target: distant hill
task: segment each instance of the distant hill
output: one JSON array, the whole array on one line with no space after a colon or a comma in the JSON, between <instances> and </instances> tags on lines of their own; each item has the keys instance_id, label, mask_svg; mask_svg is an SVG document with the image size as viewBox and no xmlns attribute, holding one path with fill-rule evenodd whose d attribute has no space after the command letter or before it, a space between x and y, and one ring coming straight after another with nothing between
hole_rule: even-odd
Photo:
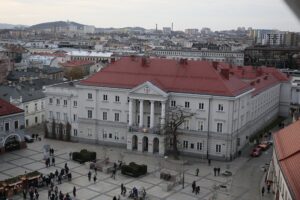
<instances>
[{"instance_id":1,"label":"distant hill","mask_svg":"<svg viewBox=\"0 0 300 200\"><path fill-rule=\"evenodd\" d=\"M25 28L29 26L23 25L16 25L4 23L0 23L0 29L12 29Z\"/></svg>"},{"instance_id":2,"label":"distant hill","mask_svg":"<svg viewBox=\"0 0 300 200\"><path fill-rule=\"evenodd\" d=\"M110 27L112 28L96 28L96 32L127 32L125 31L132 32L143 32L147 29L140 27L128 27L118 28L114 28Z\"/></svg>"},{"instance_id":3,"label":"distant hill","mask_svg":"<svg viewBox=\"0 0 300 200\"><path fill-rule=\"evenodd\" d=\"M47 22L34 25L33 25L28 28L33 29L51 29L57 27L66 27L70 25L77 26L78 29L82 28L85 25L74 22L57 21L53 22Z\"/></svg>"}]
</instances>

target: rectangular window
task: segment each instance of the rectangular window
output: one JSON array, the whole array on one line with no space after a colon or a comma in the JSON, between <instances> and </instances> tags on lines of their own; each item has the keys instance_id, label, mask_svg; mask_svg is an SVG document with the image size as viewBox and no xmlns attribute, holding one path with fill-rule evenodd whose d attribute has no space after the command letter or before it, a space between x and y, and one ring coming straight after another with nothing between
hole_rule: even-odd
<instances>
[{"instance_id":1,"label":"rectangular window","mask_svg":"<svg viewBox=\"0 0 300 200\"><path fill-rule=\"evenodd\" d=\"M68 121L68 118L67 113L64 113L64 121Z\"/></svg>"},{"instance_id":2,"label":"rectangular window","mask_svg":"<svg viewBox=\"0 0 300 200\"><path fill-rule=\"evenodd\" d=\"M57 99L56 104L59 105L60 105L60 99Z\"/></svg>"},{"instance_id":3,"label":"rectangular window","mask_svg":"<svg viewBox=\"0 0 300 200\"><path fill-rule=\"evenodd\" d=\"M189 108L190 106L190 102L185 102L185 108Z\"/></svg>"},{"instance_id":4,"label":"rectangular window","mask_svg":"<svg viewBox=\"0 0 300 200\"><path fill-rule=\"evenodd\" d=\"M216 153L220 153L221 151L221 145L216 145Z\"/></svg>"},{"instance_id":5,"label":"rectangular window","mask_svg":"<svg viewBox=\"0 0 300 200\"><path fill-rule=\"evenodd\" d=\"M204 103L199 103L199 108L200 110L204 110Z\"/></svg>"},{"instance_id":6,"label":"rectangular window","mask_svg":"<svg viewBox=\"0 0 300 200\"><path fill-rule=\"evenodd\" d=\"M191 149L194 149L194 143L191 143L190 146Z\"/></svg>"},{"instance_id":7,"label":"rectangular window","mask_svg":"<svg viewBox=\"0 0 300 200\"><path fill-rule=\"evenodd\" d=\"M53 103L53 99L51 98L49 98L49 104L52 104Z\"/></svg>"},{"instance_id":8,"label":"rectangular window","mask_svg":"<svg viewBox=\"0 0 300 200\"><path fill-rule=\"evenodd\" d=\"M92 93L88 93L88 99L92 99Z\"/></svg>"},{"instance_id":9,"label":"rectangular window","mask_svg":"<svg viewBox=\"0 0 300 200\"><path fill-rule=\"evenodd\" d=\"M77 129L74 129L73 132L73 133L76 138L77 134Z\"/></svg>"},{"instance_id":10,"label":"rectangular window","mask_svg":"<svg viewBox=\"0 0 300 200\"><path fill-rule=\"evenodd\" d=\"M88 118L92 118L92 110L88 110L87 115L88 113Z\"/></svg>"},{"instance_id":11,"label":"rectangular window","mask_svg":"<svg viewBox=\"0 0 300 200\"><path fill-rule=\"evenodd\" d=\"M218 107L218 111L224 111L223 104L219 104Z\"/></svg>"},{"instance_id":12,"label":"rectangular window","mask_svg":"<svg viewBox=\"0 0 300 200\"><path fill-rule=\"evenodd\" d=\"M197 145L197 150L202 150L202 143L198 142Z\"/></svg>"},{"instance_id":13,"label":"rectangular window","mask_svg":"<svg viewBox=\"0 0 300 200\"><path fill-rule=\"evenodd\" d=\"M103 120L107 120L107 112L103 112Z\"/></svg>"},{"instance_id":14,"label":"rectangular window","mask_svg":"<svg viewBox=\"0 0 300 200\"><path fill-rule=\"evenodd\" d=\"M37 125L38 121L38 117L35 117L35 122Z\"/></svg>"},{"instance_id":15,"label":"rectangular window","mask_svg":"<svg viewBox=\"0 0 300 200\"><path fill-rule=\"evenodd\" d=\"M115 96L115 102L120 102L120 97L119 96Z\"/></svg>"},{"instance_id":16,"label":"rectangular window","mask_svg":"<svg viewBox=\"0 0 300 200\"><path fill-rule=\"evenodd\" d=\"M189 120L185 120L184 123L184 129L189 130Z\"/></svg>"},{"instance_id":17,"label":"rectangular window","mask_svg":"<svg viewBox=\"0 0 300 200\"><path fill-rule=\"evenodd\" d=\"M77 115L75 114L73 114L73 121L76 121L77 119Z\"/></svg>"},{"instance_id":18,"label":"rectangular window","mask_svg":"<svg viewBox=\"0 0 300 200\"><path fill-rule=\"evenodd\" d=\"M49 118L52 119L53 119L53 112L51 111L49 111Z\"/></svg>"},{"instance_id":19,"label":"rectangular window","mask_svg":"<svg viewBox=\"0 0 300 200\"><path fill-rule=\"evenodd\" d=\"M183 147L184 149L188 149L188 141L183 141Z\"/></svg>"},{"instance_id":20,"label":"rectangular window","mask_svg":"<svg viewBox=\"0 0 300 200\"><path fill-rule=\"evenodd\" d=\"M64 100L64 106L67 106L67 100Z\"/></svg>"},{"instance_id":21,"label":"rectangular window","mask_svg":"<svg viewBox=\"0 0 300 200\"><path fill-rule=\"evenodd\" d=\"M112 133L109 133L109 137L111 140L112 136Z\"/></svg>"},{"instance_id":22,"label":"rectangular window","mask_svg":"<svg viewBox=\"0 0 300 200\"><path fill-rule=\"evenodd\" d=\"M37 103L35 103L35 111L39 110L38 109Z\"/></svg>"},{"instance_id":23,"label":"rectangular window","mask_svg":"<svg viewBox=\"0 0 300 200\"><path fill-rule=\"evenodd\" d=\"M203 131L204 127L204 121L200 120L199 122L198 120L198 129L199 131Z\"/></svg>"},{"instance_id":24,"label":"rectangular window","mask_svg":"<svg viewBox=\"0 0 300 200\"><path fill-rule=\"evenodd\" d=\"M25 112L28 113L29 112L28 107L28 105L26 105L25 108Z\"/></svg>"},{"instance_id":25,"label":"rectangular window","mask_svg":"<svg viewBox=\"0 0 300 200\"><path fill-rule=\"evenodd\" d=\"M60 112L56 112L57 118L57 120L60 120Z\"/></svg>"},{"instance_id":26,"label":"rectangular window","mask_svg":"<svg viewBox=\"0 0 300 200\"><path fill-rule=\"evenodd\" d=\"M73 106L76 107L77 107L77 101L73 101Z\"/></svg>"},{"instance_id":27,"label":"rectangular window","mask_svg":"<svg viewBox=\"0 0 300 200\"><path fill-rule=\"evenodd\" d=\"M177 101L173 100L171 102L171 107L176 107L176 102Z\"/></svg>"},{"instance_id":28,"label":"rectangular window","mask_svg":"<svg viewBox=\"0 0 300 200\"><path fill-rule=\"evenodd\" d=\"M17 129L19 128L19 123L20 122L16 121L14 123L14 128Z\"/></svg>"},{"instance_id":29,"label":"rectangular window","mask_svg":"<svg viewBox=\"0 0 300 200\"><path fill-rule=\"evenodd\" d=\"M107 138L107 134L105 130L103 133L103 138L106 139Z\"/></svg>"},{"instance_id":30,"label":"rectangular window","mask_svg":"<svg viewBox=\"0 0 300 200\"><path fill-rule=\"evenodd\" d=\"M90 129L88 129L88 136L91 137L92 135L92 130Z\"/></svg>"},{"instance_id":31,"label":"rectangular window","mask_svg":"<svg viewBox=\"0 0 300 200\"><path fill-rule=\"evenodd\" d=\"M222 128L223 124L221 123L217 123L217 132L221 132L220 133L222 132Z\"/></svg>"},{"instance_id":32,"label":"rectangular window","mask_svg":"<svg viewBox=\"0 0 300 200\"><path fill-rule=\"evenodd\" d=\"M9 122L5 123L5 131L9 131L10 127L9 128L9 123L7 123Z\"/></svg>"},{"instance_id":33,"label":"rectangular window","mask_svg":"<svg viewBox=\"0 0 300 200\"><path fill-rule=\"evenodd\" d=\"M118 122L119 122L119 113L115 113L115 121Z\"/></svg>"},{"instance_id":34,"label":"rectangular window","mask_svg":"<svg viewBox=\"0 0 300 200\"><path fill-rule=\"evenodd\" d=\"M108 97L105 93L103 96L103 101L107 101L108 99Z\"/></svg>"}]
</instances>

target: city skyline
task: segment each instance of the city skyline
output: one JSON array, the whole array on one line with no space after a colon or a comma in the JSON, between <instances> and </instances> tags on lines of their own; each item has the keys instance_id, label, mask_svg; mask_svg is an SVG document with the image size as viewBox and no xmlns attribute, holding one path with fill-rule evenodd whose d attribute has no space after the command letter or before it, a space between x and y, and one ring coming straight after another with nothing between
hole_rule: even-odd
<instances>
[{"instance_id":1,"label":"city skyline","mask_svg":"<svg viewBox=\"0 0 300 200\"><path fill-rule=\"evenodd\" d=\"M128 1L113 0L108 2L100 0L88 0L84 1L80 0L65 0L62 2L55 2L47 0L12 0L8 1L4 0L0 0L1 6L0 10L1 14L0 19L1 23L32 25L52 21L69 20L84 24L93 25L97 27L129 27L138 26L150 29L154 29L157 23L160 30L163 27L171 27L172 21L174 24L174 30L183 30L187 28L197 28L208 27L214 30L226 30L235 29L238 27L251 27L255 29L276 29L286 31L300 31L300 22L288 7L282 0L268 0L264 1L254 0L241 0L238 5L235 0L225 0L221 2L216 0L204 1L200 1L186 0L185 2L174 0L171 5L167 0L126 0Z\"/></svg>"}]
</instances>

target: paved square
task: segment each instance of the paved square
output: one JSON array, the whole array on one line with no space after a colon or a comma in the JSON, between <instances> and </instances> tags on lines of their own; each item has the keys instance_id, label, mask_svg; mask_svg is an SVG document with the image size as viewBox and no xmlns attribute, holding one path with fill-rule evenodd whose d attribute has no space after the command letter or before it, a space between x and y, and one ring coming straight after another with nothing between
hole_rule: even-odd
<instances>
[{"instance_id":1,"label":"paved square","mask_svg":"<svg viewBox=\"0 0 300 200\"><path fill-rule=\"evenodd\" d=\"M161 185L164 181L160 178L160 170L163 167L168 171L173 174L181 175L181 169L175 172L173 167L167 169L168 165L163 166L157 163L160 158L125 152L124 154L124 149L112 148L107 149L109 157L112 162L117 162L120 158L120 150L124 155L124 162L128 163L133 162L147 164L148 174L137 178L133 178L128 176L122 175L120 171L117 172L116 179L112 179L110 174L103 173L98 171L97 176L97 183L93 182L94 171L88 168L88 165L80 164L69 159L69 152L79 151L82 149L86 149L97 152L98 159L103 158L103 147L92 145L76 143L69 143L58 141L45 139L40 142L36 142L29 144L27 149L17 151L0 155L0 181L18 175L24 174L25 170L27 172L36 170L44 174L54 173L56 169L59 171L67 164L72 174L72 181L63 180L62 184L57 185L59 191L62 191L64 194L69 193L71 197L74 185L77 190L77 200L111 200L114 196L118 197L121 191L120 186L123 183L127 189L126 197L121 196L120 200L126 200L132 187L141 188L145 188L149 200L186 200L207 199L212 196L212 185L216 183L223 183L232 180L221 177L214 177L212 173L212 167L207 166L207 164L188 165L185 169L185 186L184 190L181 183L175 186L169 191L163 191ZM42 150L44 144L50 144L55 150L55 156L56 166L45 167ZM194 180L201 186L200 194L196 195L191 192L191 184ZM40 199L48 199L48 189L45 187L39 189ZM229 199L228 192L223 191L218 194L225 199ZM92 180L88 181L87 175L90 170L92 173ZM200 168L199 176L195 176L195 172L196 168ZM21 200L22 195L17 195L12 199ZM235 193L236 198L240 193Z\"/></svg>"}]
</instances>

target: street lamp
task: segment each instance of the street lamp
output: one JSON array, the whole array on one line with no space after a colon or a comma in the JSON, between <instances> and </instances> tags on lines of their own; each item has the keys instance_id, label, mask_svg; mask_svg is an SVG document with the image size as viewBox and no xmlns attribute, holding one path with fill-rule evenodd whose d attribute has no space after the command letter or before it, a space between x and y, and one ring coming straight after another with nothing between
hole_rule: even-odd
<instances>
[{"instance_id":1,"label":"street lamp","mask_svg":"<svg viewBox=\"0 0 300 200\"><path fill-rule=\"evenodd\" d=\"M185 180L184 173L184 161L182 161L182 189L184 189L184 185L185 181L184 178Z\"/></svg>"}]
</instances>

